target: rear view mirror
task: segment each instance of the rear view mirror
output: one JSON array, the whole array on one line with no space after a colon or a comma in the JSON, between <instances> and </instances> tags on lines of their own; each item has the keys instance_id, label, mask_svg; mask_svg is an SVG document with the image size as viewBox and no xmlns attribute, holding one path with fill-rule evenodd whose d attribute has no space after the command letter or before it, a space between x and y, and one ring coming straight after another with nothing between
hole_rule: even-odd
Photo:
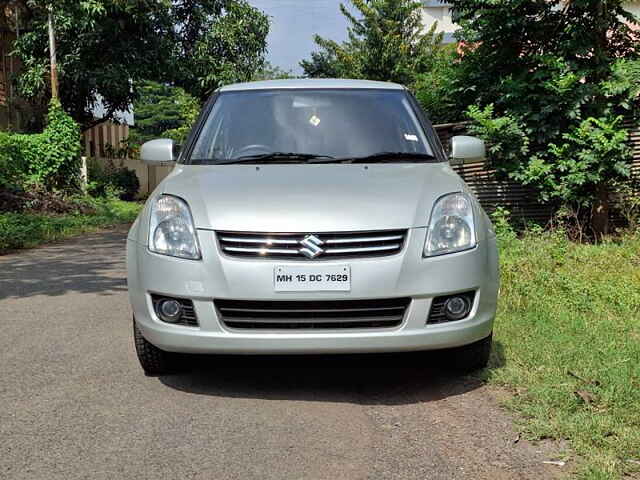
<instances>
[{"instance_id":1,"label":"rear view mirror","mask_svg":"<svg viewBox=\"0 0 640 480\"><path fill-rule=\"evenodd\" d=\"M142 145L140 155L142 161L148 164L163 164L170 163L175 161L174 144L173 140L169 139L157 139L146 142Z\"/></svg>"},{"instance_id":2,"label":"rear view mirror","mask_svg":"<svg viewBox=\"0 0 640 480\"><path fill-rule=\"evenodd\" d=\"M485 145L484 141L478 138L470 136L454 136L451 140L451 155L452 163L456 164L469 163L484 161L486 157Z\"/></svg>"}]
</instances>

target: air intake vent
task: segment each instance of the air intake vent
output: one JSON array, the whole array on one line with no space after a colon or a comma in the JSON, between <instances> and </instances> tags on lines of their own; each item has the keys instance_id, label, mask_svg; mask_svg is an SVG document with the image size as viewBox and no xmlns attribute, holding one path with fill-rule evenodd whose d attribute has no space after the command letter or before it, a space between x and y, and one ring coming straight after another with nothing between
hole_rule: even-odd
<instances>
[{"instance_id":1,"label":"air intake vent","mask_svg":"<svg viewBox=\"0 0 640 480\"><path fill-rule=\"evenodd\" d=\"M260 301L226 300L218 299L214 301L219 317L225 326L236 329L337 329L362 328L385 328L396 327L402 323L406 310L410 302L408 297L398 299L362 300L322 301Z\"/></svg>"},{"instance_id":2,"label":"air intake vent","mask_svg":"<svg viewBox=\"0 0 640 480\"><path fill-rule=\"evenodd\" d=\"M399 252L403 247L407 230L387 230L383 231L326 233L309 234L297 233L216 232L220 246L224 253L231 256L260 258L316 260L342 258L373 257L391 255Z\"/></svg>"}]
</instances>

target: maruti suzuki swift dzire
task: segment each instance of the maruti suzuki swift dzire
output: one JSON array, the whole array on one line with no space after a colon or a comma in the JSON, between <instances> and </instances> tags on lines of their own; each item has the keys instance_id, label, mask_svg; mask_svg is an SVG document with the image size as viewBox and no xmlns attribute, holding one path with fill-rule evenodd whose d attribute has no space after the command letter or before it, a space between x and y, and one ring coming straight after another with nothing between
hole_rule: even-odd
<instances>
[{"instance_id":1,"label":"maruti suzuki swift dzire","mask_svg":"<svg viewBox=\"0 0 640 480\"><path fill-rule=\"evenodd\" d=\"M172 370L177 353L204 354L315 354L397 352L448 349L449 364L467 370L485 367L489 357L499 284L497 244L490 220L450 163L482 160L485 151L483 141L472 137L453 137L448 158L427 116L406 88L397 84L349 80L280 80L230 85L219 89L210 99L178 155L171 139L152 140L141 147L141 159L150 164L176 163L174 169L156 188L129 232L127 244L128 289L132 307L135 347L144 372L155 376Z\"/></svg>"}]
</instances>

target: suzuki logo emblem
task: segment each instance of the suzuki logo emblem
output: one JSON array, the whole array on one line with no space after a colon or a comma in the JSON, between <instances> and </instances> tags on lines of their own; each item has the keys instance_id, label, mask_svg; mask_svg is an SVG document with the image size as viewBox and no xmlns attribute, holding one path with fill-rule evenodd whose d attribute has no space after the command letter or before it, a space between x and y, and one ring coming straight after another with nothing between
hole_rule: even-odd
<instances>
[{"instance_id":1,"label":"suzuki logo emblem","mask_svg":"<svg viewBox=\"0 0 640 480\"><path fill-rule=\"evenodd\" d=\"M307 235L304 239L299 242L302 247L299 251L308 258L312 259L323 253L323 249L319 247L324 243L324 242L315 235Z\"/></svg>"}]
</instances>

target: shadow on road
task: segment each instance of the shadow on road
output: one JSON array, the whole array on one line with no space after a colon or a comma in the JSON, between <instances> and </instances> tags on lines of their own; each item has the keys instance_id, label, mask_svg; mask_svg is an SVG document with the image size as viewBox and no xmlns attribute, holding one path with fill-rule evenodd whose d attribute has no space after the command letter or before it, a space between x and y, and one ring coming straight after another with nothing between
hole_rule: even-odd
<instances>
[{"instance_id":1,"label":"shadow on road","mask_svg":"<svg viewBox=\"0 0 640 480\"><path fill-rule=\"evenodd\" d=\"M160 381L168 387L195 394L234 398L257 398L269 400L287 400L358 403L365 404L401 405L434 401L468 392L482 386L483 382L474 376L463 375L446 369L446 355L435 352L364 355L293 356L192 356L186 358L183 373L159 377ZM500 368L505 363L502 345L495 341L491 368Z\"/></svg>"},{"instance_id":2,"label":"shadow on road","mask_svg":"<svg viewBox=\"0 0 640 480\"><path fill-rule=\"evenodd\" d=\"M70 292L112 294L126 291L124 255L126 240L126 231L123 227L114 232L106 232L79 237L69 240L62 244L48 246L0 257L0 298L23 298L37 295L58 296Z\"/></svg>"}]
</instances>

